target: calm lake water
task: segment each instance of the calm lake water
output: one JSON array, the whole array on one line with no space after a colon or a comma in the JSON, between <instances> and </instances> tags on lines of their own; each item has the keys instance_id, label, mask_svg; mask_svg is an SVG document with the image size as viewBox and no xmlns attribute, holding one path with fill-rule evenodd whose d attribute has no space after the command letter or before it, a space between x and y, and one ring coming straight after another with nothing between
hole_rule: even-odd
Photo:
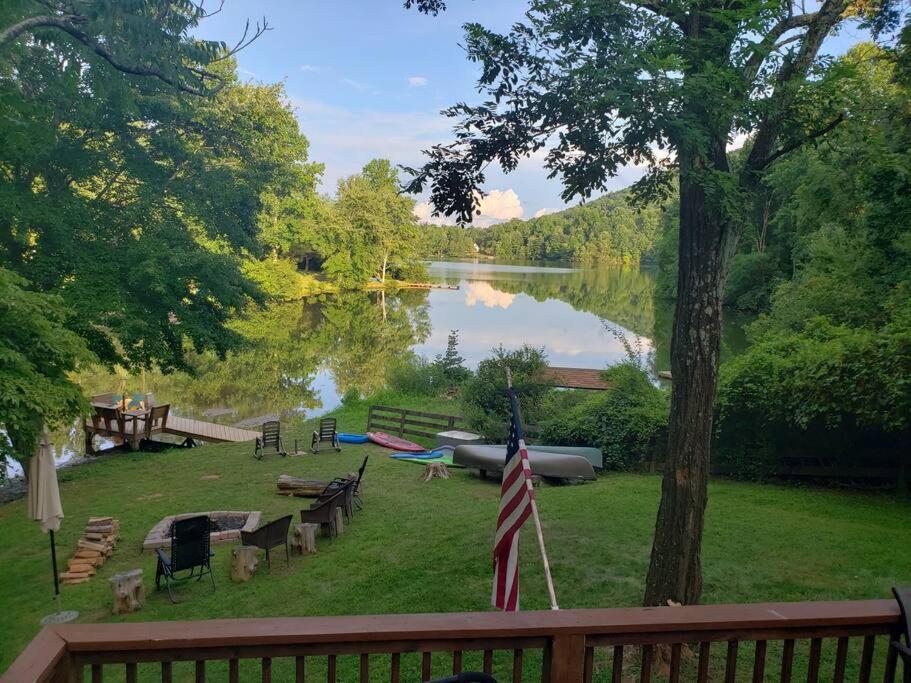
<instances>
[{"instance_id":1,"label":"calm lake water","mask_svg":"<svg viewBox=\"0 0 911 683\"><path fill-rule=\"evenodd\" d=\"M274 305L235 325L254 341L253 346L222 361L205 355L194 358L197 376L90 372L79 377L87 393L154 392L157 403L169 402L175 414L250 427L276 414L285 420L314 416L337 407L346 391L368 393L383 387L389 364L409 351L430 358L445 350L450 330L459 330L461 354L472 368L498 345L511 349L527 344L544 348L551 365L601 369L624 359L627 354L621 336L641 354L652 374L668 368L672 309L669 302L656 301L654 275L650 270L522 264L480 262L431 262L430 279L459 289L410 290L395 294L349 292L341 295L315 297L302 303ZM53 436L58 462L70 460L82 453L82 430L76 426ZM744 347L743 318L727 315L723 353L736 353Z\"/></svg>"}]
</instances>

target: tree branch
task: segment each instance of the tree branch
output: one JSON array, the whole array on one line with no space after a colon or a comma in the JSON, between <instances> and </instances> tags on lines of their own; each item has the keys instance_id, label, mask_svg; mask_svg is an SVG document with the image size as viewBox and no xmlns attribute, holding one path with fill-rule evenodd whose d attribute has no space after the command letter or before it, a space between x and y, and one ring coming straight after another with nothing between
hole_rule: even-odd
<instances>
[{"instance_id":1,"label":"tree branch","mask_svg":"<svg viewBox=\"0 0 911 683\"><path fill-rule=\"evenodd\" d=\"M670 21L679 28L685 31L685 16L665 4L659 0L631 0L631 4L642 9L648 10L654 14Z\"/></svg>"},{"instance_id":2,"label":"tree branch","mask_svg":"<svg viewBox=\"0 0 911 683\"><path fill-rule=\"evenodd\" d=\"M845 120L845 114L841 113L834 119L826 125L798 139L791 142L767 156L764 160L757 162L752 168L757 171L761 171L778 159L812 141L829 133Z\"/></svg>"},{"instance_id":3,"label":"tree branch","mask_svg":"<svg viewBox=\"0 0 911 683\"><path fill-rule=\"evenodd\" d=\"M49 27L64 29L64 26L71 26L85 20L75 15L63 15L61 16L35 16L27 18L3 30L0 34L0 47L16 40L21 34L32 31L35 29Z\"/></svg>"},{"instance_id":4,"label":"tree branch","mask_svg":"<svg viewBox=\"0 0 911 683\"><path fill-rule=\"evenodd\" d=\"M758 73L761 66L768 56L781 47L789 43L800 39L802 35L792 36L781 42L776 42L781 36L789 31L810 26L818 17L818 12L795 15L790 15L780 21L773 27L769 31L760 42L755 45L742 68L743 76L747 83L752 83Z\"/></svg>"}]
</instances>

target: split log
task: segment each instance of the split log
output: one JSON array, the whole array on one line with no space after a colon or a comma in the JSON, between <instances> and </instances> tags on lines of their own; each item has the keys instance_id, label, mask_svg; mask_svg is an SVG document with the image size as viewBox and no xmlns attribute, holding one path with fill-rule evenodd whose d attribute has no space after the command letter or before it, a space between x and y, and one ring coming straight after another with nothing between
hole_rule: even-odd
<instances>
[{"instance_id":1,"label":"split log","mask_svg":"<svg viewBox=\"0 0 911 683\"><path fill-rule=\"evenodd\" d=\"M89 577L84 577L80 578L73 578L61 579L61 583L65 585L73 585L78 584L85 583L89 581Z\"/></svg>"},{"instance_id":2,"label":"split log","mask_svg":"<svg viewBox=\"0 0 911 683\"><path fill-rule=\"evenodd\" d=\"M434 478L446 479L450 478L450 474L444 463L429 463L420 477L422 481L427 482Z\"/></svg>"},{"instance_id":3,"label":"split log","mask_svg":"<svg viewBox=\"0 0 911 683\"><path fill-rule=\"evenodd\" d=\"M113 517L90 517L88 520L87 525L106 524L110 524L114 522Z\"/></svg>"},{"instance_id":4,"label":"split log","mask_svg":"<svg viewBox=\"0 0 911 683\"><path fill-rule=\"evenodd\" d=\"M145 598L142 577L143 573L142 569L135 569L124 572L118 573L109 579L112 592L112 611L115 615L131 613L142 607Z\"/></svg>"},{"instance_id":5,"label":"split log","mask_svg":"<svg viewBox=\"0 0 911 683\"><path fill-rule=\"evenodd\" d=\"M89 550L94 550L104 554L107 550L107 545L103 543L98 543L81 539L77 543L77 547Z\"/></svg>"},{"instance_id":6,"label":"split log","mask_svg":"<svg viewBox=\"0 0 911 683\"><path fill-rule=\"evenodd\" d=\"M101 557L103 553L99 551L95 550L85 549L77 549L73 556L75 558L97 558Z\"/></svg>"},{"instance_id":7,"label":"split log","mask_svg":"<svg viewBox=\"0 0 911 683\"><path fill-rule=\"evenodd\" d=\"M232 581L239 582L246 582L250 580L255 572L258 563L257 546L240 546L233 549L232 554L233 557L230 575Z\"/></svg>"},{"instance_id":8,"label":"split log","mask_svg":"<svg viewBox=\"0 0 911 683\"><path fill-rule=\"evenodd\" d=\"M77 560L70 559L68 563L68 572L75 573L86 573L93 575L96 571L93 564L83 563Z\"/></svg>"},{"instance_id":9,"label":"split log","mask_svg":"<svg viewBox=\"0 0 911 683\"><path fill-rule=\"evenodd\" d=\"M61 580L73 579L77 579L84 578L88 580L89 576L88 572L62 572L58 574Z\"/></svg>"},{"instance_id":10,"label":"split log","mask_svg":"<svg viewBox=\"0 0 911 683\"><path fill-rule=\"evenodd\" d=\"M85 527L85 533L98 533L104 535L114 534L114 528L112 524L107 524L105 525L89 525Z\"/></svg>"},{"instance_id":11,"label":"split log","mask_svg":"<svg viewBox=\"0 0 911 683\"><path fill-rule=\"evenodd\" d=\"M291 543L292 548L301 554L311 554L316 553L316 532L319 526L318 524L310 523L295 524L293 536Z\"/></svg>"},{"instance_id":12,"label":"split log","mask_svg":"<svg viewBox=\"0 0 911 683\"><path fill-rule=\"evenodd\" d=\"M99 532L95 532L85 531L83 535L84 539L95 542L105 541L106 538L105 535Z\"/></svg>"},{"instance_id":13,"label":"split log","mask_svg":"<svg viewBox=\"0 0 911 683\"><path fill-rule=\"evenodd\" d=\"M341 535L344 531L344 515L342 507L335 507L335 527L336 535Z\"/></svg>"},{"instance_id":14,"label":"split log","mask_svg":"<svg viewBox=\"0 0 911 683\"><path fill-rule=\"evenodd\" d=\"M307 480L282 474L278 478L277 484L278 492L283 495L303 497L318 497L330 482L322 481Z\"/></svg>"}]
</instances>

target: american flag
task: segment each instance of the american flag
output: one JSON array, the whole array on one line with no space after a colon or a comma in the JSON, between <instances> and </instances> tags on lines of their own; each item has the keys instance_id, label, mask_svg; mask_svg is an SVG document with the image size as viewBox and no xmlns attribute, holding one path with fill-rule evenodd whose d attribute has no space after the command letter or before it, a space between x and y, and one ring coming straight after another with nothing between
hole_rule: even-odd
<instances>
[{"instance_id":1,"label":"american flag","mask_svg":"<svg viewBox=\"0 0 911 683\"><path fill-rule=\"evenodd\" d=\"M507 611L519 610L519 576L518 557L519 529L532 512L534 494L527 451L522 430L517 398L512 386L508 390L511 413L506 459L502 482L501 497L493 552L494 574L492 601L494 606Z\"/></svg>"}]
</instances>

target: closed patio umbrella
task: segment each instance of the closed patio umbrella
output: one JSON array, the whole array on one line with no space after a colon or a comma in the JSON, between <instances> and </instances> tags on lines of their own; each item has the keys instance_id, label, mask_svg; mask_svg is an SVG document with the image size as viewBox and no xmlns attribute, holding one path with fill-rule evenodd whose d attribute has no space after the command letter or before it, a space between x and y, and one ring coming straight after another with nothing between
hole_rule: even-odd
<instances>
[{"instance_id":1,"label":"closed patio umbrella","mask_svg":"<svg viewBox=\"0 0 911 683\"><path fill-rule=\"evenodd\" d=\"M42 531L50 535L52 567L54 578L55 595L59 595L59 588L54 535L60 526L60 520L64 517L59 492L56 470L47 432L43 430L36 453L29 462L28 501L29 516L40 523Z\"/></svg>"}]
</instances>

